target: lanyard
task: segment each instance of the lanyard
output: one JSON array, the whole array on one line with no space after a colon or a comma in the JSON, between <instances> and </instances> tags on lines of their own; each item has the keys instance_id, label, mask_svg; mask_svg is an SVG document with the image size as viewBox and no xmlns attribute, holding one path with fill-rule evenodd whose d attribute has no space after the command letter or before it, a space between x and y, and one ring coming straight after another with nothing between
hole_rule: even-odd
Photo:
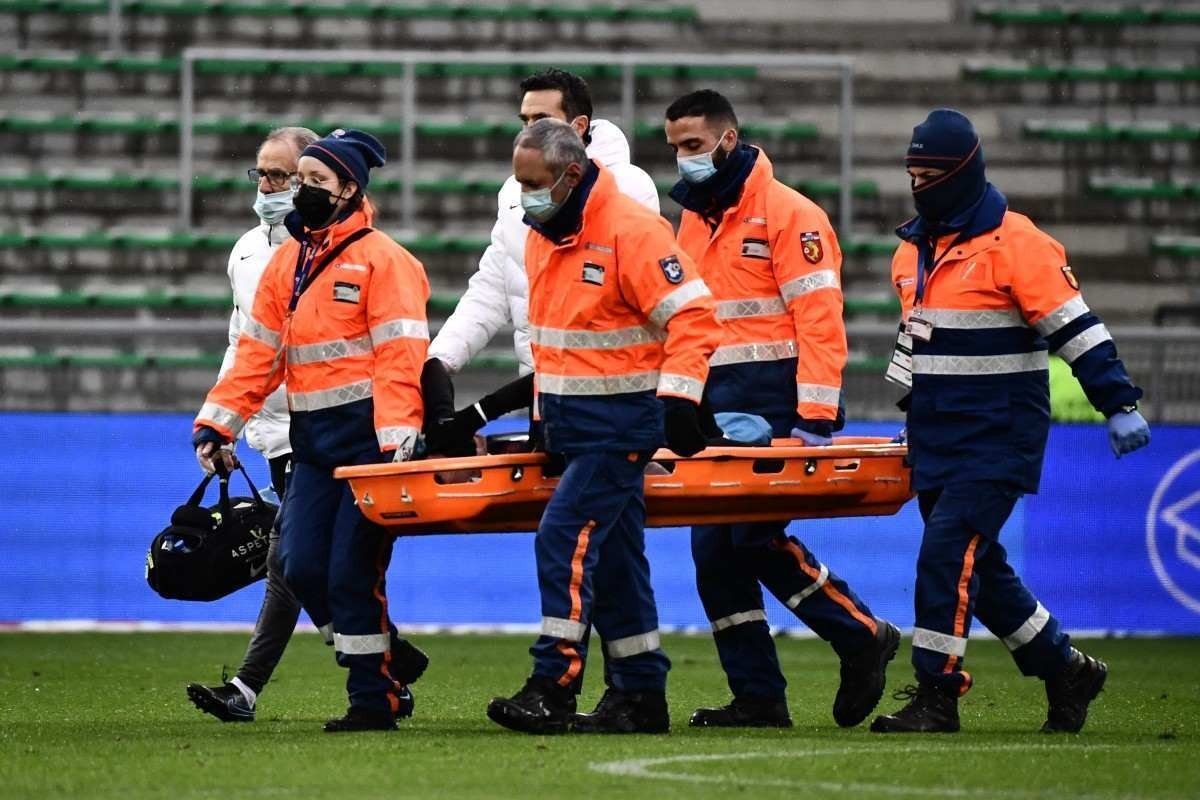
<instances>
[{"instance_id":1,"label":"lanyard","mask_svg":"<svg viewBox=\"0 0 1200 800\"><path fill-rule=\"evenodd\" d=\"M915 291L915 305L918 307L922 305L925 291L926 277L925 265L928 257L933 255L937 243L927 237L918 247L917 271ZM933 260L933 265L929 267L930 275L950 251L971 238L965 231L961 231L943 251L941 255Z\"/></svg>"},{"instance_id":2,"label":"lanyard","mask_svg":"<svg viewBox=\"0 0 1200 800\"><path fill-rule=\"evenodd\" d=\"M295 270L294 277L293 289L289 303L289 312L294 312L305 286L305 282L311 270L316 254L317 248L306 241L301 243L301 247Z\"/></svg>"}]
</instances>

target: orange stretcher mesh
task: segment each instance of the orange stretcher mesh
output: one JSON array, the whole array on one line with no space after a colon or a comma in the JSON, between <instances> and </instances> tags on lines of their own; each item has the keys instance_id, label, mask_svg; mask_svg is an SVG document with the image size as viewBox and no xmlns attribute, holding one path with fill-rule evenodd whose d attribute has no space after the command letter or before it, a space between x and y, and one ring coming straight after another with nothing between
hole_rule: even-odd
<instances>
[{"instance_id":1,"label":"orange stretcher mesh","mask_svg":"<svg viewBox=\"0 0 1200 800\"><path fill-rule=\"evenodd\" d=\"M657 451L645 477L647 527L795 519L887 515L896 513L913 495L905 445L864 437L839 437L831 447L808 447L793 439L777 439L768 447L713 447L686 459L665 450ZM546 457L539 452L393 463L337 468L335 477L348 480L362 514L398 535L535 530L558 479L542 475Z\"/></svg>"}]
</instances>

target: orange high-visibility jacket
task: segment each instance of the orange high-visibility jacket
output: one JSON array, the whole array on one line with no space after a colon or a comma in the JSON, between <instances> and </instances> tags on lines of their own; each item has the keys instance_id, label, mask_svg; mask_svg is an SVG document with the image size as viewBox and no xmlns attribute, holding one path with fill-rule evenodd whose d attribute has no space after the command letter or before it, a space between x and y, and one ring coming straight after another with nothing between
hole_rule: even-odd
<instances>
[{"instance_id":1,"label":"orange high-visibility jacket","mask_svg":"<svg viewBox=\"0 0 1200 800\"><path fill-rule=\"evenodd\" d=\"M312 256L311 272L342 240L371 224L374 212L366 201L363 207L321 232L299 231L305 240L290 239L275 252L259 284L252 311L240 337L233 366L210 391L194 423L212 427L232 440L278 384L285 381L292 419L290 435L296 460L330 466L351 462L373 452L388 451L413 439L421 427L422 409L419 378L429 340L425 309L430 290L422 264L383 232L373 231L349 245L313 279L290 311L296 274L303 259Z\"/></svg>"},{"instance_id":2,"label":"orange high-visibility jacket","mask_svg":"<svg viewBox=\"0 0 1200 800\"><path fill-rule=\"evenodd\" d=\"M818 205L774 178L771 162L760 148L737 204L726 209L715 230L696 211L684 210L678 234L679 244L697 263L717 302L717 310L726 335L712 359L711 397L717 410L755 411L771 418L791 408L805 420L834 420L837 414L847 350L840 276L842 253L828 217ZM779 385L777 362L795 359L794 385Z\"/></svg>"},{"instance_id":3,"label":"orange high-visibility jacket","mask_svg":"<svg viewBox=\"0 0 1200 800\"><path fill-rule=\"evenodd\" d=\"M700 401L708 373L708 360L722 338L712 296L691 259L679 249L667 221L619 192L611 173L597 164L589 169L577 191L585 196L581 230L557 244L535 227L526 241L525 262L530 281L529 314L539 404L550 448L566 451L599 447L616 450L652 449L662 444L662 407L655 394Z\"/></svg>"},{"instance_id":4,"label":"orange high-visibility jacket","mask_svg":"<svg viewBox=\"0 0 1200 800\"><path fill-rule=\"evenodd\" d=\"M923 299L915 312L920 236L917 219L897 230L903 240L893 258L892 277L905 321L915 314L933 328L928 341L912 337L912 392L908 399L908 439L917 490L934 489L955 481L1002 480L1030 493L1037 491L1050 421L1047 350L1057 352L1069 363L1094 406L1109 415L1141 397L1117 355L1110 333L1084 301L1062 245L1036 227L1028 217L1006 209L998 192L985 198L985 208L977 216L995 215L1000 225L974 234L941 236L933 245L934 268L924 268Z\"/></svg>"}]
</instances>

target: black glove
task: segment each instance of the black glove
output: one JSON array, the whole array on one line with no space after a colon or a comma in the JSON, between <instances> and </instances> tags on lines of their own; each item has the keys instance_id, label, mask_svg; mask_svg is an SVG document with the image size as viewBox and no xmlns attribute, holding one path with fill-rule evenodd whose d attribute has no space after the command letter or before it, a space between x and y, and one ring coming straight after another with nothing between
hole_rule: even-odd
<instances>
[{"instance_id":1,"label":"black glove","mask_svg":"<svg viewBox=\"0 0 1200 800\"><path fill-rule=\"evenodd\" d=\"M667 447L676 454L688 458L706 448L708 438L701 424L698 406L692 401L676 397L663 397L662 401L665 409L664 430Z\"/></svg>"},{"instance_id":2,"label":"black glove","mask_svg":"<svg viewBox=\"0 0 1200 800\"><path fill-rule=\"evenodd\" d=\"M424 363L420 380L427 434L433 424L449 419L454 416L454 387L449 373L444 364L437 358L430 358Z\"/></svg>"},{"instance_id":3,"label":"black glove","mask_svg":"<svg viewBox=\"0 0 1200 800\"><path fill-rule=\"evenodd\" d=\"M426 452L431 455L437 455L449 457L461 457L476 455L475 433L487 422L476 404L458 411L448 418L435 421L426 425Z\"/></svg>"}]
</instances>

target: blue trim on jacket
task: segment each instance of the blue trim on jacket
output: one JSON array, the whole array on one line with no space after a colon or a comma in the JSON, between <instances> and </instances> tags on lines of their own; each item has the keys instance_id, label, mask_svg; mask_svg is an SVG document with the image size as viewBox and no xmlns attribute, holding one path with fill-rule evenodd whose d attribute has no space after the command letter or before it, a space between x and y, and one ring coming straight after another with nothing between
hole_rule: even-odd
<instances>
[{"instance_id":1,"label":"blue trim on jacket","mask_svg":"<svg viewBox=\"0 0 1200 800\"><path fill-rule=\"evenodd\" d=\"M540 413L548 452L572 454L604 450L622 452L654 450L664 445L664 407L655 392L650 390L625 394L585 396L538 393Z\"/></svg>"}]
</instances>

